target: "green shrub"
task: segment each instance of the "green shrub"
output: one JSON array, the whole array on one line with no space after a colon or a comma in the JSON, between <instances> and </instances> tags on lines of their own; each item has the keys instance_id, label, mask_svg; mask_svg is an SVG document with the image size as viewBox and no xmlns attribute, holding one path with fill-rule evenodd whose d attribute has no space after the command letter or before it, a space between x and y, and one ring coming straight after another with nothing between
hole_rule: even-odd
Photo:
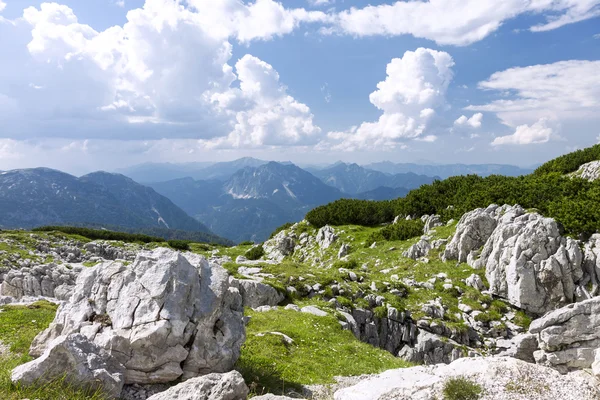
<instances>
[{"instance_id":1,"label":"green shrub","mask_svg":"<svg viewBox=\"0 0 600 400\"><path fill-rule=\"evenodd\" d=\"M238 244L240 246L245 246L254 245L254 242L250 241L244 241Z\"/></svg>"},{"instance_id":2,"label":"green shrub","mask_svg":"<svg viewBox=\"0 0 600 400\"><path fill-rule=\"evenodd\" d=\"M245 253L245 257L249 260L257 260L261 258L265 253L264 249L262 245L258 245L250 249Z\"/></svg>"},{"instance_id":3,"label":"green shrub","mask_svg":"<svg viewBox=\"0 0 600 400\"><path fill-rule=\"evenodd\" d=\"M483 391L482 387L478 384L469 380L464 377L455 377L457 378L452 378L446 381L443 388L444 400L478 400Z\"/></svg>"},{"instance_id":4,"label":"green shrub","mask_svg":"<svg viewBox=\"0 0 600 400\"><path fill-rule=\"evenodd\" d=\"M391 241L406 240L421 235L423 232L424 223L419 219L414 220L401 220L394 224L390 224L371 234L367 240L365 245L370 245L374 242L381 241Z\"/></svg>"},{"instance_id":5,"label":"green shrub","mask_svg":"<svg viewBox=\"0 0 600 400\"><path fill-rule=\"evenodd\" d=\"M106 230L100 230L81 227L59 226L44 226L42 227L35 228L31 230L34 231L46 232L57 231L66 234L80 235L92 240L111 240L127 242L141 242L145 243L156 242L165 242L165 239L141 234L136 234L121 232Z\"/></svg>"},{"instance_id":6,"label":"green shrub","mask_svg":"<svg viewBox=\"0 0 600 400\"><path fill-rule=\"evenodd\" d=\"M169 246L175 249L183 251L189 251L190 249L190 243L189 241L181 240L170 240L167 242Z\"/></svg>"}]
</instances>

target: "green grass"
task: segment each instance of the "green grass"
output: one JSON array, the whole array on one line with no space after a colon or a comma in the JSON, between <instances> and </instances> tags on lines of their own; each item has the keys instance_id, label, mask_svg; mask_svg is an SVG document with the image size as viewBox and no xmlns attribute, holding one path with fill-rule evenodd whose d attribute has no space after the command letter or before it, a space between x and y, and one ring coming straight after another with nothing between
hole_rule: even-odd
<instances>
[{"instance_id":1,"label":"green grass","mask_svg":"<svg viewBox=\"0 0 600 400\"><path fill-rule=\"evenodd\" d=\"M44 400L102 400L106 398L98 391L81 390L66 383L61 379L51 382L40 387L32 387L28 388L13 384L10 378L12 370L17 366L32 360L28 353L31 343L36 335L48 326L54 318L57 307L56 305L45 301L40 301L28 306L3 306L0 315L0 341L10 349L10 353L0 355L0 399L5 400L35 399Z\"/></svg>"},{"instance_id":2,"label":"green grass","mask_svg":"<svg viewBox=\"0 0 600 400\"><path fill-rule=\"evenodd\" d=\"M247 339L242 348L242 353L236 368L242 373L253 394L274 393L285 393L288 389L298 390L301 385L334 383L333 376L349 376L381 372L388 369L406 367L411 365L385 351L358 341L350 331L342 330L335 316L317 317L309 314L286 310L279 310L261 313L248 311L252 319L247 328ZM268 334L268 332L280 332L290 337L294 342L289 344L279 335Z\"/></svg>"},{"instance_id":3,"label":"green grass","mask_svg":"<svg viewBox=\"0 0 600 400\"><path fill-rule=\"evenodd\" d=\"M457 378L452 378L446 381L443 388L444 400L478 400L483 391L482 387L478 384L469 380L464 377L455 377Z\"/></svg>"}]
</instances>

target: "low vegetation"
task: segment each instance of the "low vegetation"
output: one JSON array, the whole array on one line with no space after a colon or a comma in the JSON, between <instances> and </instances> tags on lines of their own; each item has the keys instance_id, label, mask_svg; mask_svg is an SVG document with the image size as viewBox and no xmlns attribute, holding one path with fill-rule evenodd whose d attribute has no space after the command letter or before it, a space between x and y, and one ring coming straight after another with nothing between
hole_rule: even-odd
<instances>
[{"instance_id":1,"label":"low vegetation","mask_svg":"<svg viewBox=\"0 0 600 400\"><path fill-rule=\"evenodd\" d=\"M443 388L444 400L475 400L479 399L483 392L482 386L464 377L455 377L457 378L452 378L446 381Z\"/></svg>"},{"instance_id":2,"label":"low vegetation","mask_svg":"<svg viewBox=\"0 0 600 400\"><path fill-rule=\"evenodd\" d=\"M245 257L249 260L257 260L261 258L265 253L264 249L262 245L257 245L248 250L245 254Z\"/></svg>"}]
</instances>

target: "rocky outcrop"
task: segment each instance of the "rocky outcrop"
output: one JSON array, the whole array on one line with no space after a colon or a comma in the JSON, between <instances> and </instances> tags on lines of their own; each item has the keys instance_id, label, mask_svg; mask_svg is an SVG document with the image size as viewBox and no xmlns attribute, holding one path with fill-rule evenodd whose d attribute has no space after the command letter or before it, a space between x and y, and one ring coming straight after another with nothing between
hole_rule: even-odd
<instances>
[{"instance_id":1,"label":"rocky outcrop","mask_svg":"<svg viewBox=\"0 0 600 400\"><path fill-rule=\"evenodd\" d=\"M13 370L11 378L13 382L24 386L39 385L63 378L67 384L84 389L99 390L110 398L117 398L120 394L125 381L125 367L99 346L91 342L84 336L79 333L66 336L61 336L51 342L45 352L37 359L19 366Z\"/></svg>"},{"instance_id":2,"label":"rocky outcrop","mask_svg":"<svg viewBox=\"0 0 600 400\"><path fill-rule=\"evenodd\" d=\"M272 238L268 240L263 243L263 248L265 252L265 257L268 259L273 260L280 262L287 256L293 254L296 243L296 238L294 233L288 233L285 229L276 235Z\"/></svg>"},{"instance_id":3,"label":"rocky outcrop","mask_svg":"<svg viewBox=\"0 0 600 400\"><path fill-rule=\"evenodd\" d=\"M31 348L31 355L40 355L54 338L73 333L80 333L107 351L126 367L126 383L161 383L216 372L225 372L231 370L240 353L240 348L245 338L242 299L238 290L230 285L228 271L218 266L209 264L203 257L190 253L183 254L169 249L160 248L153 251L141 251L131 266L117 261L104 263L85 270L80 274L69 302L60 307L53 323L35 338Z\"/></svg>"},{"instance_id":4,"label":"rocky outcrop","mask_svg":"<svg viewBox=\"0 0 600 400\"><path fill-rule=\"evenodd\" d=\"M428 216L424 216L423 220L424 224L423 232L426 234L433 230L437 227L443 226L444 225L439 215L426 215Z\"/></svg>"},{"instance_id":5,"label":"rocky outcrop","mask_svg":"<svg viewBox=\"0 0 600 400\"><path fill-rule=\"evenodd\" d=\"M485 209L477 209L463 215L457 225L456 232L451 241L446 247L442 257L444 261L449 260L457 260L465 263L470 252L479 248L484 245L496 227L497 223L495 216L495 212L498 206L492 205Z\"/></svg>"},{"instance_id":6,"label":"rocky outcrop","mask_svg":"<svg viewBox=\"0 0 600 400\"><path fill-rule=\"evenodd\" d=\"M447 338L422 330L418 333L417 339L414 346L405 346L398 352L398 357L413 363L429 365L443 363L447 364L459 358L467 356L467 354L462 350L461 345Z\"/></svg>"},{"instance_id":7,"label":"rocky outcrop","mask_svg":"<svg viewBox=\"0 0 600 400\"><path fill-rule=\"evenodd\" d=\"M4 280L0 286L0 295L5 296L10 296L17 299L27 296L44 297L55 298L61 300L66 300L70 297L78 275L84 267L80 265L68 266L51 263L17 270L11 270L5 275Z\"/></svg>"},{"instance_id":8,"label":"rocky outcrop","mask_svg":"<svg viewBox=\"0 0 600 400\"><path fill-rule=\"evenodd\" d=\"M559 226L554 219L544 217L536 213L528 213L520 206L501 206L492 205L485 209L478 209L464 215L458 224L456 233L444 252L443 258L468 262L474 268L484 268L490 286L489 290L492 294L504 298L513 305L538 315L576 301L592 297L598 290L598 259L597 254L600 250L600 235L586 245L585 257L578 244L575 240L561 235ZM591 294L586 288L589 282L593 284Z\"/></svg>"},{"instance_id":9,"label":"rocky outcrop","mask_svg":"<svg viewBox=\"0 0 600 400\"><path fill-rule=\"evenodd\" d=\"M242 302L244 307L256 308L262 306L276 306L285 299L284 295L271 286L254 280L243 280L231 279L232 286L237 287L242 297Z\"/></svg>"},{"instance_id":10,"label":"rocky outcrop","mask_svg":"<svg viewBox=\"0 0 600 400\"><path fill-rule=\"evenodd\" d=\"M351 331L361 341L386 350L395 355L405 346L414 346L417 336L417 328L408 312L401 312L392 307L388 307L387 312L387 316L381 318L376 316L372 311L358 308L353 309L350 313L338 310L345 320L342 326Z\"/></svg>"},{"instance_id":11,"label":"rocky outcrop","mask_svg":"<svg viewBox=\"0 0 600 400\"><path fill-rule=\"evenodd\" d=\"M321 249L325 249L329 248L333 243L337 241L338 237L335 233L334 229L330 225L326 225L319 229L317 233L316 240Z\"/></svg>"},{"instance_id":12,"label":"rocky outcrop","mask_svg":"<svg viewBox=\"0 0 600 400\"><path fill-rule=\"evenodd\" d=\"M348 255L349 254L351 249L349 244L343 243L340 247L337 257L340 259Z\"/></svg>"},{"instance_id":13,"label":"rocky outcrop","mask_svg":"<svg viewBox=\"0 0 600 400\"><path fill-rule=\"evenodd\" d=\"M592 400L600 398L600 391L584 378L572 375L564 376L551 369L512 358L462 358L448 365L422 366L387 371L381 374L368 377L353 386L336 391L334 400L368 400L417 399L424 400L445 398L443 390L448 379L461 377L469 380L480 386L484 399L510 399L545 400L552 399L575 400Z\"/></svg>"},{"instance_id":14,"label":"rocky outcrop","mask_svg":"<svg viewBox=\"0 0 600 400\"><path fill-rule=\"evenodd\" d=\"M540 349L533 354L537 363L552 367L564 373L575 369L590 368L594 362L596 356L595 352L600 348L600 296L595 298L577 303L555 310L532 322L528 332L537 335Z\"/></svg>"},{"instance_id":15,"label":"rocky outcrop","mask_svg":"<svg viewBox=\"0 0 600 400\"><path fill-rule=\"evenodd\" d=\"M576 300L576 288L582 284L584 275L581 267L583 255L578 245L573 239L562 237L557 224L553 219L543 217L536 213L528 213L511 218L506 218L502 220L483 248L480 258L475 261L474 267L484 267L490 287L490 292L506 299L512 304L529 312L540 315L546 312L570 303Z\"/></svg>"},{"instance_id":16,"label":"rocky outcrop","mask_svg":"<svg viewBox=\"0 0 600 400\"><path fill-rule=\"evenodd\" d=\"M589 284L591 285L591 290L587 293L583 290L581 295L587 297L592 297L600 294L600 234L593 234L584 247L584 258L582 266L584 273L584 277L580 285L584 288Z\"/></svg>"},{"instance_id":17,"label":"rocky outcrop","mask_svg":"<svg viewBox=\"0 0 600 400\"><path fill-rule=\"evenodd\" d=\"M499 339L495 341L495 354L502 356L507 356L519 359L528 362L535 363L534 352L538 350L538 339L536 335L527 333L517 335L510 339Z\"/></svg>"},{"instance_id":18,"label":"rocky outcrop","mask_svg":"<svg viewBox=\"0 0 600 400\"><path fill-rule=\"evenodd\" d=\"M589 181L594 181L600 178L600 161L594 161L581 165L577 171L572 174L572 176L581 177L579 178L585 179Z\"/></svg>"},{"instance_id":19,"label":"rocky outcrop","mask_svg":"<svg viewBox=\"0 0 600 400\"><path fill-rule=\"evenodd\" d=\"M429 241L423 238L415 244L409 247L408 251L403 252L403 256L415 260L419 259L419 258L427 256L432 247Z\"/></svg>"},{"instance_id":20,"label":"rocky outcrop","mask_svg":"<svg viewBox=\"0 0 600 400\"><path fill-rule=\"evenodd\" d=\"M233 371L226 373L214 373L191 379L172 387L165 391L154 395L148 398L148 400L200 400L246 400L249 390L245 383L243 378L238 371Z\"/></svg>"},{"instance_id":21,"label":"rocky outcrop","mask_svg":"<svg viewBox=\"0 0 600 400\"><path fill-rule=\"evenodd\" d=\"M106 260L115 260L120 259L130 261L134 261L136 253L121 247L118 247L104 241L94 241L92 242L86 243L83 247L88 254L88 259L90 254Z\"/></svg>"}]
</instances>

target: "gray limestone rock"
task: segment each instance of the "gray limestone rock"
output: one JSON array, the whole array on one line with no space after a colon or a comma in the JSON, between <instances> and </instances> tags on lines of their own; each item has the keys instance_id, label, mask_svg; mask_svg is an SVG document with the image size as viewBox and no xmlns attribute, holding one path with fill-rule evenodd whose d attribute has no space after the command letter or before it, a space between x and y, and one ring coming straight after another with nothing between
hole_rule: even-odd
<instances>
[{"instance_id":1,"label":"gray limestone rock","mask_svg":"<svg viewBox=\"0 0 600 400\"><path fill-rule=\"evenodd\" d=\"M99 346L91 342L84 336L80 334L73 334L58 337L49 344L47 349L39 358L17 367L13 370L11 378L13 382L26 386L39 386L56 379L64 378L68 384L84 389L99 390L111 398L117 398L120 394L125 381L125 367Z\"/></svg>"},{"instance_id":2,"label":"gray limestone rock","mask_svg":"<svg viewBox=\"0 0 600 400\"><path fill-rule=\"evenodd\" d=\"M72 296L68 302L60 307L53 323L35 338L29 353L35 356L40 355L55 337L79 332L107 351L126 367L126 383L160 383L173 381L181 377L185 379L213 372L223 372L231 370L240 353L240 347L245 339L242 300L238 290L230 285L228 271L218 266L209 264L203 257L190 253L183 254L166 248L160 248L153 251L141 251L131 266L115 261L85 269L79 276Z\"/></svg>"},{"instance_id":3,"label":"gray limestone rock","mask_svg":"<svg viewBox=\"0 0 600 400\"><path fill-rule=\"evenodd\" d=\"M214 373L190 379L174 386L163 392L153 395L147 399L149 400L246 400L249 390L239 372L235 370L227 373Z\"/></svg>"}]
</instances>

